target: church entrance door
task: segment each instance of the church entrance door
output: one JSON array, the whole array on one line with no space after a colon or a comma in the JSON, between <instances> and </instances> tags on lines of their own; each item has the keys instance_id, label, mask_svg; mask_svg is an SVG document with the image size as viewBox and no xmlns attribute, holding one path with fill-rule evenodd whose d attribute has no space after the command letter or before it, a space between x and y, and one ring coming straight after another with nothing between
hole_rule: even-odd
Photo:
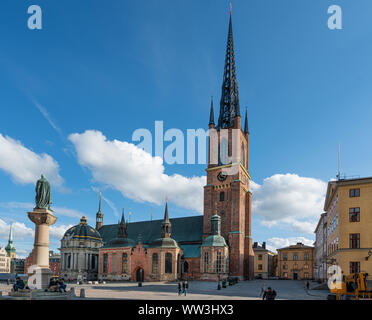
<instances>
[{"instance_id":1,"label":"church entrance door","mask_svg":"<svg viewBox=\"0 0 372 320\"><path fill-rule=\"evenodd\" d=\"M138 268L136 272L136 281L139 282L143 282L144 278L144 270L142 268Z\"/></svg>"}]
</instances>

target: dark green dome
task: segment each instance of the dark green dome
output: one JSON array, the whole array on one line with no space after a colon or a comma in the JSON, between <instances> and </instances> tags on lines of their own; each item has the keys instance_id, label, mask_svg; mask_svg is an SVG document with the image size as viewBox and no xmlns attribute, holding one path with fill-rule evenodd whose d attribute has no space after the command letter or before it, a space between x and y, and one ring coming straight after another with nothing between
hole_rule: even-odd
<instances>
[{"instance_id":1,"label":"dark green dome","mask_svg":"<svg viewBox=\"0 0 372 320\"><path fill-rule=\"evenodd\" d=\"M224 237L220 235L212 235L208 237L203 241L203 242L202 246L217 247L223 247L227 246L226 242Z\"/></svg>"},{"instance_id":2,"label":"dark green dome","mask_svg":"<svg viewBox=\"0 0 372 320\"><path fill-rule=\"evenodd\" d=\"M179 248L178 244L177 243L174 239L170 238L160 238L155 240L149 244L149 247L154 247L171 248Z\"/></svg>"},{"instance_id":3,"label":"dark green dome","mask_svg":"<svg viewBox=\"0 0 372 320\"><path fill-rule=\"evenodd\" d=\"M63 237L63 240L90 240L102 242L102 238L98 231L87 224L87 219L83 216L80 221L80 224L72 227L66 231Z\"/></svg>"}]
</instances>

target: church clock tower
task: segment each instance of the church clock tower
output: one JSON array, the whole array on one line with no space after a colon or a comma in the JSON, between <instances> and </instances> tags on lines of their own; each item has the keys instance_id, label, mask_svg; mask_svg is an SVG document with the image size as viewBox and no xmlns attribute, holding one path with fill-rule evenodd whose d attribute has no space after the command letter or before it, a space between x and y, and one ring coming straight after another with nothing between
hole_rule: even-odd
<instances>
[{"instance_id":1,"label":"church clock tower","mask_svg":"<svg viewBox=\"0 0 372 320\"><path fill-rule=\"evenodd\" d=\"M245 114L245 121L244 130L241 126L241 117L239 101L238 85L236 77L231 11L230 16L226 54L218 123L215 125L214 120L213 99L212 97L209 125L209 156L207 172L207 184L204 188L204 213L203 230L204 238L210 235L211 225L211 217L217 212L221 219L221 234L227 241L229 248L229 268L231 276L237 276L243 279L253 279L253 264L254 256L251 237L251 193L249 189L250 177L248 168L249 152L249 136L247 112ZM214 141L212 136L217 137Z\"/></svg>"}]
</instances>

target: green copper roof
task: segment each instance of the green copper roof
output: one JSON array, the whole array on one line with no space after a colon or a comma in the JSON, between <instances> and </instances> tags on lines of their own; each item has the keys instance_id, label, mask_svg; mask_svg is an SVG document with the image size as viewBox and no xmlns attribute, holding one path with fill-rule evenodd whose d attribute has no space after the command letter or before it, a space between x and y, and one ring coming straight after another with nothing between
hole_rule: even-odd
<instances>
[{"instance_id":1,"label":"green copper roof","mask_svg":"<svg viewBox=\"0 0 372 320\"><path fill-rule=\"evenodd\" d=\"M178 242L195 242L200 244L202 240L203 228L203 216L193 216L189 217L177 218L169 219L172 226L171 238ZM142 238L141 241L144 245L148 245L157 239L159 239L161 235L161 226L163 219L161 220L157 220L137 222L128 223L127 232L129 239L137 239L140 234ZM117 237L118 231L118 224L111 225L104 225L98 230L105 244L110 242L113 239Z\"/></svg>"},{"instance_id":2,"label":"green copper roof","mask_svg":"<svg viewBox=\"0 0 372 320\"><path fill-rule=\"evenodd\" d=\"M203 241L202 247L203 246L221 247L223 247L227 246L226 242L223 236L217 235L212 235L208 237Z\"/></svg>"},{"instance_id":3,"label":"green copper roof","mask_svg":"<svg viewBox=\"0 0 372 320\"><path fill-rule=\"evenodd\" d=\"M201 254L201 246L199 245L180 245L183 251L183 254L184 258L200 258Z\"/></svg>"},{"instance_id":4,"label":"green copper roof","mask_svg":"<svg viewBox=\"0 0 372 320\"><path fill-rule=\"evenodd\" d=\"M160 238L155 240L148 245L148 247L153 247L172 248L179 248L178 244L177 243L174 239L170 238Z\"/></svg>"}]
</instances>

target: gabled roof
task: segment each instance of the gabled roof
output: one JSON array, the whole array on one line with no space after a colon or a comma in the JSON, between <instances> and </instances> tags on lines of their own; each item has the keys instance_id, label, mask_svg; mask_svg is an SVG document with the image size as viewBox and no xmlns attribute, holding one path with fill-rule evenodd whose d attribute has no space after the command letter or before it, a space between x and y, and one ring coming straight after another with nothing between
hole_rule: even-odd
<instances>
[{"instance_id":1,"label":"gabled roof","mask_svg":"<svg viewBox=\"0 0 372 320\"><path fill-rule=\"evenodd\" d=\"M172 232L171 237L179 243L187 242L198 243L202 243L203 227L203 216L194 216L190 217L176 218L169 219L172 225ZM127 232L129 236L127 237L136 241L141 234L141 242L144 244L149 244L155 240L160 238L161 234L161 225L164 220L154 220L150 221L145 221L128 223ZM98 230L105 244L117 237L118 228L118 224L114 224L110 225L104 225Z\"/></svg>"}]
</instances>

